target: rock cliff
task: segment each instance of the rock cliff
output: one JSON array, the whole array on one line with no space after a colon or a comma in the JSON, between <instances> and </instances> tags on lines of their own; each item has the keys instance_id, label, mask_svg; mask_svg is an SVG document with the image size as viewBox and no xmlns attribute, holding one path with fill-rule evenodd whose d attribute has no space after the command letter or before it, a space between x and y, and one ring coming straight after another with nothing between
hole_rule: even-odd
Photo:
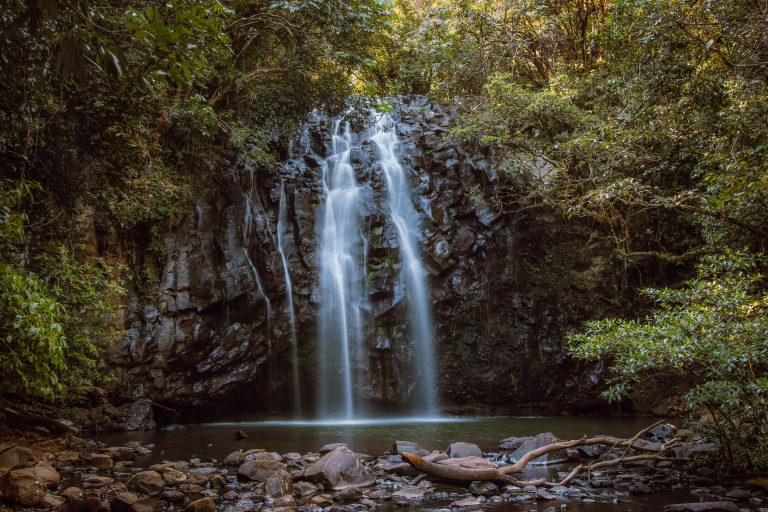
<instances>
[{"instance_id":1,"label":"rock cliff","mask_svg":"<svg viewBox=\"0 0 768 512\"><path fill-rule=\"evenodd\" d=\"M284 245L293 285L304 409L311 410L314 400L317 294L318 279L316 218L321 202L321 167L329 152L331 121L319 117L309 122L301 139L292 144L278 174L234 164L226 179L200 198L165 236L165 259L156 296L134 294L127 306L125 320L127 335L120 344L109 347L103 363L116 371L116 385L127 395L146 398L175 407L210 411L227 406L262 414L291 409L291 338L283 266L277 250L276 232L281 182L285 186L289 222ZM577 365L566 356L563 345L565 334L601 308L594 297L610 295L612 278L598 243L593 244L550 212L539 210L499 211L488 196L500 173L483 154L467 154L445 139L457 111L420 99L403 106L397 113L401 160L410 167L414 202L422 218L422 244L432 300L441 405L445 411L524 414L593 407L601 368ZM394 411L409 395L408 369L412 355L406 327L407 308L399 277L398 240L384 213L382 176L375 164L373 143L361 140L350 158L367 195L363 220L368 240L369 331L366 335L369 358L359 362L368 378L357 392L383 411Z\"/></svg>"}]
</instances>

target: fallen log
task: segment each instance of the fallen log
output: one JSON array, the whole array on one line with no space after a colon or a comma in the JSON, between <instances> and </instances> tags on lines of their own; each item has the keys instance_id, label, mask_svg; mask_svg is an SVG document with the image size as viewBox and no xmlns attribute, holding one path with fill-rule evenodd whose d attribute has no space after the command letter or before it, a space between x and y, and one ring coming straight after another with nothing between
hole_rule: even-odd
<instances>
[{"instance_id":1,"label":"fallen log","mask_svg":"<svg viewBox=\"0 0 768 512\"><path fill-rule=\"evenodd\" d=\"M450 465L431 462L413 453L401 452L400 455L417 470L438 478L455 482L490 481L521 486L530 485L549 487L567 485L580 473L631 462L646 461L659 461L688 462L689 458L669 457L662 454L679 444L680 438L674 438L659 447L651 447L637 444L640 437L662 422L656 422L640 431L630 439L603 436L551 443L527 453L512 465L499 468L470 468L455 464ZM550 482L543 478L529 481L517 480L509 475L523 472L527 464L539 457L551 452L576 447L598 444L610 446L609 453L618 448L625 448L620 456L610 460L601 460L576 466L562 481ZM629 455L631 450L644 453L637 455Z\"/></svg>"},{"instance_id":2,"label":"fallen log","mask_svg":"<svg viewBox=\"0 0 768 512\"><path fill-rule=\"evenodd\" d=\"M421 457L411 452L401 452L400 455L416 469L424 473L437 477L441 479L456 482L489 481L494 481L502 483L514 483L514 479L499 472L498 468L469 468L451 465L441 464L428 461Z\"/></svg>"}]
</instances>

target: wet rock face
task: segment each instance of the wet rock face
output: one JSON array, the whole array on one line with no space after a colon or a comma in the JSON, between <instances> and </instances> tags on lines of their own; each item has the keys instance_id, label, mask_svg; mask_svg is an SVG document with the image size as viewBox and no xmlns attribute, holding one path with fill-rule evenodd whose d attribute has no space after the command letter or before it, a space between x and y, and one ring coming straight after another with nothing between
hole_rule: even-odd
<instances>
[{"instance_id":1,"label":"wet rock face","mask_svg":"<svg viewBox=\"0 0 768 512\"><path fill-rule=\"evenodd\" d=\"M318 238L316 229L322 194L322 163L331 152L330 119L312 119L279 174L236 166L167 232L157 297L131 298L125 313L127 335L122 342L108 348L105 365L116 370L117 384L128 395L177 406L239 407L254 410L288 411L291 381L291 337L283 268L275 242L281 182L285 183L288 223L284 246L293 285L305 411L311 411L317 369L315 356L318 289ZM599 370L576 366L564 355L563 336L594 310L590 298L611 279L600 260L577 254L587 242L567 234L560 221L545 211L501 212L489 198L500 173L483 154L468 154L445 140L458 111L417 99L399 111L400 158L411 170L412 198L421 217L421 240L433 311L441 406L456 412L528 412L543 405L554 411L593 403ZM392 411L408 401L413 350L407 326L408 304L401 279L398 239L384 212L386 192L381 170L375 164L375 144L361 141L350 157L358 179L365 187L363 224L368 238L367 282L369 299L365 357L356 363L365 379L355 385L360 398Z\"/></svg>"}]
</instances>

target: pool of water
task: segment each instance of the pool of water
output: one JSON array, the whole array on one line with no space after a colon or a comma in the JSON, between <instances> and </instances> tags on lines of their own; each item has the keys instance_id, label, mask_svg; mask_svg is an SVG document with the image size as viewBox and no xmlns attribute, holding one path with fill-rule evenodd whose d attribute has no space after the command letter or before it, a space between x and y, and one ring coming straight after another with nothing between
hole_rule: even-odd
<instances>
[{"instance_id":1,"label":"pool of water","mask_svg":"<svg viewBox=\"0 0 768 512\"><path fill-rule=\"evenodd\" d=\"M187 460L194 456L206 459L221 459L231 452L240 449L260 448L280 453L316 451L327 443L343 442L356 451L373 455L381 454L391 449L394 440L405 440L415 442L429 450L445 450L450 443L461 441L478 444L485 452L498 451L501 440L510 436L525 436L549 431L562 439L578 438L584 435L609 434L619 436L631 435L654 421L646 418L578 417L492 417L488 418L396 418L363 420L347 422L279 421L239 421L208 423L187 425L182 431L155 431L97 434L96 440L115 445L135 440L156 445L151 460ZM247 434L247 439L239 440L234 436L237 429Z\"/></svg>"}]
</instances>

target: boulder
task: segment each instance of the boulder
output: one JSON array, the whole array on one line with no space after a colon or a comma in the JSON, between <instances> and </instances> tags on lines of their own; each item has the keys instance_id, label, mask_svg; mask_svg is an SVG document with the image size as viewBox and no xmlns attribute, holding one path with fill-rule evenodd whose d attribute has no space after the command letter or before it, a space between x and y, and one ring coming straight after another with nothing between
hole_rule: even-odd
<instances>
[{"instance_id":1,"label":"boulder","mask_svg":"<svg viewBox=\"0 0 768 512\"><path fill-rule=\"evenodd\" d=\"M429 488L411 486L409 487L405 487L395 492L390 495L394 498L409 499L422 499L428 494L432 492Z\"/></svg>"},{"instance_id":2,"label":"boulder","mask_svg":"<svg viewBox=\"0 0 768 512\"><path fill-rule=\"evenodd\" d=\"M650 429L648 432L649 435L654 437L659 440L662 440L668 438L674 434L678 430L674 425L667 423L663 423Z\"/></svg>"},{"instance_id":3,"label":"boulder","mask_svg":"<svg viewBox=\"0 0 768 512\"><path fill-rule=\"evenodd\" d=\"M414 453L423 457L424 456L429 455L430 452L422 447L416 443L408 441L404 441L396 440L393 445L392 450L393 453L397 454L405 452L410 453Z\"/></svg>"},{"instance_id":4,"label":"boulder","mask_svg":"<svg viewBox=\"0 0 768 512\"><path fill-rule=\"evenodd\" d=\"M302 498L316 494L319 490L317 486L309 482L301 481L294 484L294 490L297 495Z\"/></svg>"},{"instance_id":5,"label":"boulder","mask_svg":"<svg viewBox=\"0 0 768 512\"><path fill-rule=\"evenodd\" d=\"M488 481L473 481L469 486L469 491L476 495L490 496L499 494L499 489L497 485L492 482Z\"/></svg>"},{"instance_id":6,"label":"boulder","mask_svg":"<svg viewBox=\"0 0 768 512\"><path fill-rule=\"evenodd\" d=\"M286 469L284 464L271 460L250 460L242 464L238 469L237 476L239 480L253 481L264 483L264 488L267 495L274 497L293 493L293 479L290 473Z\"/></svg>"},{"instance_id":7,"label":"boulder","mask_svg":"<svg viewBox=\"0 0 768 512\"><path fill-rule=\"evenodd\" d=\"M161 493L160 498L165 501L173 503L180 503L185 501L186 497L183 493L177 490L166 490Z\"/></svg>"},{"instance_id":8,"label":"boulder","mask_svg":"<svg viewBox=\"0 0 768 512\"><path fill-rule=\"evenodd\" d=\"M42 466L11 470L7 472L0 477L0 496L24 505L32 505L40 503L46 495L46 489L52 489L56 487L60 480L60 475L53 468Z\"/></svg>"},{"instance_id":9,"label":"boulder","mask_svg":"<svg viewBox=\"0 0 768 512\"><path fill-rule=\"evenodd\" d=\"M481 508L481 504L479 500L472 496L451 503L451 506L454 507L464 509L470 509Z\"/></svg>"},{"instance_id":10,"label":"boulder","mask_svg":"<svg viewBox=\"0 0 768 512\"><path fill-rule=\"evenodd\" d=\"M96 453L92 453L90 456L90 465L94 467L99 470L108 470L114 468L114 461L109 455Z\"/></svg>"},{"instance_id":11,"label":"boulder","mask_svg":"<svg viewBox=\"0 0 768 512\"><path fill-rule=\"evenodd\" d=\"M500 447L501 450L509 451L513 451L518 449L521 445L532 438L532 436L528 436L524 437L510 437L506 438L501 442Z\"/></svg>"},{"instance_id":12,"label":"boulder","mask_svg":"<svg viewBox=\"0 0 768 512\"><path fill-rule=\"evenodd\" d=\"M336 449L336 448L343 447L348 448L348 445L345 443L330 443L321 447L319 451L321 455L323 455Z\"/></svg>"},{"instance_id":13,"label":"boulder","mask_svg":"<svg viewBox=\"0 0 768 512\"><path fill-rule=\"evenodd\" d=\"M296 502L293 496L289 495L286 495L275 498L273 501L273 507L278 508L282 508L292 510L296 510Z\"/></svg>"},{"instance_id":14,"label":"boulder","mask_svg":"<svg viewBox=\"0 0 768 512\"><path fill-rule=\"evenodd\" d=\"M157 496L161 494L164 488L165 483L160 473L153 471L142 471L137 473L127 481L127 486L129 490L150 496Z\"/></svg>"},{"instance_id":15,"label":"boulder","mask_svg":"<svg viewBox=\"0 0 768 512\"><path fill-rule=\"evenodd\" d=\"M184 512L216 512L216 505L214 501L210 496L190 502L184 509Z\"/></svg>"},{"instance_id":16,"label":"boulder","mask_svg":"<svg viewBox=\"0 0 768 512\"><path fill-rule=\"evenodd\" d=\"M526 441L509 456L514 463L521 459L526 453L544 446L558 441L556 437L551 433L542 433ZM529 465L543 465L560 463L568 460L568 456L565 450L559 450L541 456L529 462Z\"/></svg>"},{"instance_id":17,"label":"boulder","mask_svg":"<svg viewBox=\"0 0 768 512\"><path fill-rule=\"evenodd\" d=\"M132 503L131 508L130 507L131 512L164 512L166 508L166 502L161 500L149 497L141 497Z\"/></svg>"},{"instance_id":18,"label":"boulder","mask_svg":"<svg viewBox=\"0 0 768 512\"><path fill-rule=\"evenodd\" d=\"M322 495L313 496L310 501L312 504L322 508L333 506L333 502L330 495L326 494L320 494Z\"/></svg>"},{"instance_id":19,"label":"boulder","mask_svg":"<svg viewBox=\"0 0 768 512\"><path fill-rule=\"evenodd\" d=\"M264 483L264 489L267 495L271 497L279 497L293 494L293 480L291 475L284 471L277 471L267 476L267 477Z\"/></svg>"},{"instance_id":20,"label":"boulder","mask_svg":"<svg viewBox=\"0 0 768 512\"><path fill-rule=\"evenodd\" d=\"M664 512L738 512L740 508L731 502L719 501L717 502L710 502L690 503L674 504L663 507Z\"/></svg>"},{"instance_id":21,"label":"boulder","mask_svg":"<svg viewBox=\"0 0 768 512\"><path fill-rule=\"evenodd\" d=\"M34 459L29 449L11 445L0 453L0 473L7 471L16 467L31 463Z\"/></svg>"},{"instance_id":22,"label":"boulder","mask_svg":"<svg viewBox=\"0 0 768 512\"><path fill-rule=\"evenodd\" d=\"M25 468L8 471L0 478L0 496L8 500L27 506L33 506L38 504L42 501L46 494L46 484L38 475L37 468Z\"/></svg>"},{"instance_id":23,"label":"boulder","mask_svg":"<svg viewBox=\"0 0 768 512\"><path fill-rule=\"evenodd\" d=\"M320 483L335 490L341 490L347 487L365 487L375 483L375 478L365 466L358 455L344 446L339 446L326 454L319 460L305 470L305 477L312 482Z\"/></svg>"},{"instance_id":24,"label":"boulder","mask_svg":"<svg viewBox=\"0 0 768 512\"><path fill-rule=\"evenodd\" d=\"M175 485L183 483L188 480L188 476L183 472L175 468L166 465L162 465L156 470L160 473L165 483L171 485Z\"/></svg>"},{"instance_id":25,"label":"boulder","mask_svg":"<svg viewBox=\"0 0 768 512\"><path fill-rule=\"evenodd\" d=\"M258 460L269 460L279 462L283 461L280 455L273 452L256 452L258 453L247 454L243 459L243 461Z\"/></svg>"},{"instance_id":26,"label":"boulder","mask_svg":"<svg viewBox=\"0 0 768 512\"><path fill-rule=\"evenodd\" d=\"M224 465L228 465L233 466L242 464L244 456L244 453L241 451L235 451L226 456L223 462Z\"/></svg>"},{"instance_id":27,"label":"boulder","mask_svg":"<svg viewBox=\"0 0 768 512\"><path fill-rule=\"evenodd\" d=\"M102 501L100 497L96 494L87 494L81 489L74 487L70 487L61 492L61 498L65 501L68 512L107 512L111 509L109 503ZM117 512L121 511L114 509Z\"/></svg>"},{"instance_id":28,"label":"boulder","mask_svg":"<svg viewBox=\"0 0 768 512\"><path fill-rule=\"evenodd\" d=\"M237 477L241 480L250 481L265 482L268 475L274 472L281 471L286 471L286 467L284 464L271 460L249 460L240 465L237 471Z\"/></svg>"},{"instance_id":29,"label":"boulder","mask_svg":"<svg viewBox=\"0 0 768 512\"><path fill-rule=\"evenodd\" d=\"M450 444L447 450L448 455L452 458L477 457L482 457L484 452L475 444L460 442Z\"/></svg>"},{"instance_id":30,"label":"boulder","mask_svg":"<svg viewBox=\"0 0 768 512\"><path fill-rule=\"evenodd\" d=\"M150 403L141 401L123 405L119 408L121 417L124 419L119 425L119 429L127 431L144 430L152 430L157 426L154 420L152 407Z\"/></svg>"},{"instance_id":31,"label":"boulder","mask_svg":"<svg viewBox=\"0 0 768 512\"><path fill-rule=\"evenodd\" d=\"M111 500L110 507L111 512L131 512L133 503L139 500L140 496L134 492L124 491L116 494Z\"/></svg>"},{"instance_id":32,"label":"boulder","mask_svg":"<svg viewBox=\"0 0 768 512\"><path fill-rule=\"evenodd\" d=\"M342 503L351 503L357 501L362 498L363 494L359 488L353 487L348 487L344 489L333 494L334 501Z\"/></svg>"}]
</instances>

